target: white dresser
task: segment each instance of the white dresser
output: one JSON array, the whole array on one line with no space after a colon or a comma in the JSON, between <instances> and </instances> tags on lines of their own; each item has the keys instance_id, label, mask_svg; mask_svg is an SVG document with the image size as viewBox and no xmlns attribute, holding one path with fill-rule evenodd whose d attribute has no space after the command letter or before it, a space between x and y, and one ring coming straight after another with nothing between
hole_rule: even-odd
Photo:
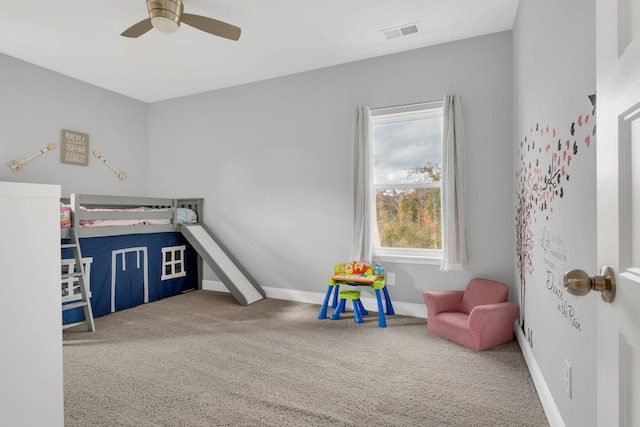
<instances>
[{"instance_id":1,"label":"white dresser","mask_svg":"<svg viewBox=\"0 0 640 427\"><path fill-rule=\"evenodd\" d=\"M0 182L0 354L0 426L64 426L62 340L61 317L59 203L61 188L57 185L49 185Z\"/></svg>"}]
</instances>

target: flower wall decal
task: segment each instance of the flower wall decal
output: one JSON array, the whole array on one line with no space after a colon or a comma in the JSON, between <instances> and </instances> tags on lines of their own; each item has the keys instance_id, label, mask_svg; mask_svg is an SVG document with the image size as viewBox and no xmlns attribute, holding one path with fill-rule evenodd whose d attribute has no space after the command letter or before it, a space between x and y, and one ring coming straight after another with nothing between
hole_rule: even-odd
<instances>
[{"instance_id":1,"label":"flower wall decal","mask_svg":"<svg viewBox=\"0 0 640 427\"><path fill-rule=\"evenodd\" d=\"M520 281L521 315L520 323L524 332L526 278L534 273L533 251L535 244L533 225L541 221L548 221L554 212L554 206L562 200L570 189L571 166L582 149L590 149L591 139L596 134L595 119L595 94L588 97L592 105L591 111L584 114L579 114L574 121L567 125L565 129L556 130L554 126L537 124L529 128L529 133L520 141L518 151L519 164L516 173L516 184L515 229L516 239L515 250Z\"/></svg>"}]
</instances>

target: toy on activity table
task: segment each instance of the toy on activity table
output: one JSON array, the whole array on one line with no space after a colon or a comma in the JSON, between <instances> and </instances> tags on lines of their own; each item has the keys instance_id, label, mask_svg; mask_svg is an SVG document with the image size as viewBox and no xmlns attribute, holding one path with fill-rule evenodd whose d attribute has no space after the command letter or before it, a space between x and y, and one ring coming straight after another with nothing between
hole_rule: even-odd
<instances>
[{"instance_id":1,"label":"toy on activity table","mask_svg":"<svg viewBox=\"0 0 640 427\"><path fill-rule=\"evenodd\" d=\"M348 263L342 262L335 265L333 271L333 275L329 280L329 286L318 319L325 319L332 291L334 294L332 305L333 309L338 307L339 285L360 286L369 287L375 291L378 306L379 324L380 327L386 327L385 310L383 309L381 289L384 295L386 310L386 314L392 315L394 313L393 309L386 285L386 272L384 267L379 263L374 263L371 265L357 261ZM365 314L366 310L362 313Z\"/></svg>"},{"instance_id":2,"label":"toy on activity table","mask_svg":"<svg viewBox=\"0 0 640 427\"><path fill-rule=\"evenodd\" d=\"M360 262L345 263L344 262L334 265L334 274L331 278L330 281L349 283L349 282L358 283L369 283L378 282L380 288L386 284L385 269L378 263L370 265Z\"/></svg>"}]
</instances>

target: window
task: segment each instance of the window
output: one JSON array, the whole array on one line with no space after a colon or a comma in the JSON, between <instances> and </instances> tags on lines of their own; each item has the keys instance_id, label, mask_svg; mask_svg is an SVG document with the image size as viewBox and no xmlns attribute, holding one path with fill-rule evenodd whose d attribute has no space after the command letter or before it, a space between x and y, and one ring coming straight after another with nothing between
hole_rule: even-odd
<instances>
[{"instance_id":1,"label":"window","mask_svg":"<svg viewBox=\"0 0 640 427\"><path fill-rule=\"evenodd\" d=\"M166 280L186 276L186 272L184 268L184 253L186 248L186 245L162 248L163 262L161 280Z\"/></svg>"},{"instance_id":2,"label":"window","mask_svg":"<svg viewBox=\"0 0 640 427\"><path fill-rule=\"evenodd\" d=\"M412 111L397 108L372 110L371 118L373 153L373 188L375 192L375 204L378 235L376 241L376 253L383 257L405 257L442 258L442 146L443 108L442 103L430 103Z\"/></svg>"}]
</instances>

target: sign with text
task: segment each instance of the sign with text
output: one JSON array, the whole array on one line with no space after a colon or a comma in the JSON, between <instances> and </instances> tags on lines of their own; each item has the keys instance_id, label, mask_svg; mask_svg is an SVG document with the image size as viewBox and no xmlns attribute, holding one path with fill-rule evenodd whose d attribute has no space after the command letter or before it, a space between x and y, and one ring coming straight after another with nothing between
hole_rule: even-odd
<instances>
[{"instance_id":1,"label":"sign with text","mask_svg":"<svg viewBox=\"0 0 640 427\"><path fill-rule=\"evenodd\" d=\"M62 129L61 134L61 158L60 156L61 163L88 166L89 155L88 157L89 149L89 135L85 133Z\"/></svg>"}]
</instances>

